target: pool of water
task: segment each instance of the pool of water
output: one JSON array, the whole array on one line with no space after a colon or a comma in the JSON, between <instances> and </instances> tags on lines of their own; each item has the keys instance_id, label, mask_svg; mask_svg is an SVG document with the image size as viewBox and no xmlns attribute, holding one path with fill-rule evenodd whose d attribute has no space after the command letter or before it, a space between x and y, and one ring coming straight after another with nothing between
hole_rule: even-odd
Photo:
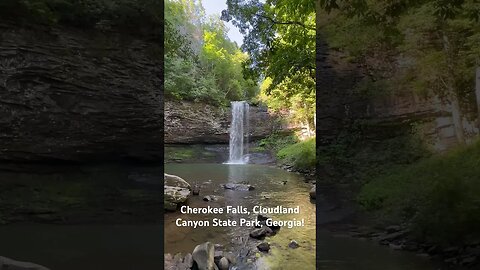
<instances>
[{"instance_id":1,"label":"pool of water","mask_svg":"<svg viewBox=\"0 0 480 270\"><path fill-rule=\"evenodd\" d=\"M257 256L256 269L315 269L315 262L318 261L318 269L333 270L363 269L368 270L429 270L448 269L442 265L411 253L395 251L372 242L336 235L320 229L318 243L316 245L315 204L309 198L310 184L306 183L302 176L273 167L261 165L189 164L166 164L166 172L178 175L190 182L202 185L200 196L194 196L188 201L191 207L220 206L226 205L252 207L256 205L267 207L281 205L287 207L300 206L300 214L268 215L279 220L304 219L306 226L289 229L284 227L274 236L264 239L272 245L270 253ZM248 240L245 246L250 250L254 250L259 241L247 237L252 227L215 227L201 228L177 227L174 222L178 217L187 220L202 220L216 217L226 219L255 218L256 214L245 215L224 214L216 216L185 215L178 212L165 214L165 227L164 250L161 243L162 231L158 223L149 223L134 207L130 213L117 212L130 217L124 225L112 225L108 222L68 225L42 224L23 222L0 226L0 255L22 261L29 261L43 265L53 270L104 270L163 269L161 262L164 253L191 253L195 246L206 241L224 245L227 250L239 249L239 239ZM110 215L117 204L125 208L129 197L135 202L143 202L144 195L138 194L139 188L156 192L156 182L161 171L159 167L92 166L64 170L54 169L16 172L11 170L0 173L0 179L16 182L18 187L9 184L5 187L18 189L29 196L19 199L18 203L41 199L42 204L49 197L38 197L46 188L48 194L57 194L58 182L64 183L66 187L74 187L82 183L82 189L62 189L63 196L84 196L85 183L102 181L101 187L120 186L126 190L135 190L136 192L115 192L113 198L126 193L125 199L106 208L98 208L98 216ZM247 191L225 190L220 184L245 181L254 186L255 190ZM220 197L218 201L208 202L201 200L206 194ZM291 240L295 240L301 245L297 250L286 247ZM141 222L131 222L132 212L142 218ZM0 203L5 203L9 193L3 190ZM89 199L103 193L92 193L87 188ZM154 217L156 211L147 210ZM99 190L95 184L91 190Z\"/></svg>"},{"instance_id":2,"label":"pool of water","mask_svg":"<svg viewBox=\"0 0 480 270\"><path fill-rule=\"evenodd\" d=\"M268 216L278 220L304 220L304 227L282 228L276 236L265 239L272 245L272 255L267 258L269 266L276 264L288 267L294 267L299 261L313 269L315 264L315 204L309 198L310 185L304 182L300 175L286 172L278 168L260 165L195 164L166 164L165 172L177 175L192 183L197 183L202 185L200 196L193 196L189 201L189 205L193 207L205 207L209 205L217 207L236 206L243 206L250 210L255 206L270 207L280 206L289 207L300 207L300 214L269 214ZM238 220L242 218L255 220L257 214L223 214L214 216L210 215L184 214L177 212L165 215L165 253L187 253L192 251L196 245L208 241L223 245L227 248L236 249L236 239L240 237L248 239L247 245L254 247L261 242L250 238L248 236L252 226L218 227L204 227L200 228L184 227L178 227L175 223L178 218L190 220L202 220L215 218ZM225 190L220 184L247 182L256 188L250 191L239 191ZM208 202L201 200L206 195L213 195L221 197L218 201ZM287 247L291 239L296 241L302 246L294 251ZM293 260L288 256L293 253L297 254L298 260Z\"/></svg>"},{"instance_id":3,"label":"pool of water","mask_svg":"<svg viewBox=\"0 0 480 270\"><path fill-rule=\"evenodd\" d=\"M47 267L53 270L104 270L111 269L120 270L163 269L162 261L163 255L161 243L161 228L157 225L57 225L23 224L17 225L0 226L0 255L17 260L33 262Z\"/></svg>"},{"instance_id":4,"label":"pool of water","mask_svg":"<svg viewBox=\"0 0 480 270\"><path fill-rule=\"evenodd\" d=\"M318 247L316 243L316 227L315 202L309 199L310 184L306 183L301 175L284 171L275 167L260 165L195 164L166 164L165 173L178 175L191 183L199 183L202 187L200 196L193 196L189 201L189 206L196 207L216 206L221 207L228 205L236 206L240 205L251 209L255 205L266 207L273 207L279 205L287 207L300 206L300 214L277 215L273 214L269 215L275 219L285 220L294 218L305 220L305 226L289 229L284 227L275 235L264 240L271 244L271 249L268 255L263 254L257 257L255 269L273 269L277 270L288 269L315 269L317 259L318 269L333 270L349 270L353 269L364 270L430 270L447 269L441 265L412 253L395 251L370 241L357 239L333 234L327 231L319 231ZM184 214L178 212L165 214L165 252L174 254L179 252L184 254L192 251L196 245L208 241L223 245L228 249L239 249L236 239L240 237L248 239L248 233L253 229L249 227L208 227L196 228L176 226L175 221L179 218L187 220L198 220L211 219L212 215ZM255 190L247 191L235 191L222 189L221 184L243 182L245 181L254 186ZM213 202L206 202L201 199L206 195L213 195L220 196L220 200ZM213 217L238 219L249 215L230 215L224 214ZM296 249L289 248L288 244L291 240L296 240L301 246ZM248 244L254 251L256 245L261 242L250 238ZM320 256L316 258L317 248ZM250 214L250 218L254 218L255 214Z\"/></svg>"},{"instance_id":5,"label":"pool of water","mask_svg":"<svg viewBox=\"0 0 480 270\"><path fill-rule=\"evenodd\" d=\"M19 165L3 165L0 170L0 224L8 223L0 226L0 255L12 259L31 262L43 265L53 270L101 270L114 269L119 270L162 269L163 248L162 243L161 189L162 165L150 166L133 166L126 164L100 164L87 166Z\"/></svg>"}]
</instances>

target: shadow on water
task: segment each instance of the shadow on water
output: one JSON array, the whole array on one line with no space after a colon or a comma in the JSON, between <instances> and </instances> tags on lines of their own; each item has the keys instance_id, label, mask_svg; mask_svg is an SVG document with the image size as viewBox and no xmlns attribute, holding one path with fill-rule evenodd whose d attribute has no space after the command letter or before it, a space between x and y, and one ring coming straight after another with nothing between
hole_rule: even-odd
<instances>
[{"instance_id":1,"label":"shadow on water","mask_svg":"<svg viewBox=\"0 0 480 270\"><path fill-rule=\"evenodd\" d=\"M104 270L109 269L126 270L149 269L162 269L161 258L161 226L151 225L56 225L23 224L0 227L0 255L22 261L28 261L43 265L53 270Z\"/></svg>"},{"instance_id":2,"label":"shadow on water","mask_svg":"<svg viewBox=\"0 0 480 270\"><path fill-rule=\"evenodd\" d=\"M53 270L103 270L108 269L125 270L148 269L162 269L161 223L162 219L160 214L161 208L161 194L162 166L132 166L124 164L103 164L101 165L49 166L45 165L33 166L3 166L0 170L0 225L0 252L0 256L22 261L27 261L43 265Z\"/></svg>"}]
</instances>

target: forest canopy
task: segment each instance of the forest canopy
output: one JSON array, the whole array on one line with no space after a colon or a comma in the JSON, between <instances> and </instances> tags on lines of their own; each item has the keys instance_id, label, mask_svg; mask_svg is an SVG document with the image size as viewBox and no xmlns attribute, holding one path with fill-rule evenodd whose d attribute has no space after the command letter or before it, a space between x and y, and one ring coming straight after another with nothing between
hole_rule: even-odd
<instances>
[{"instance_id":1,"label":"forest canopy","mask_svg":"<svg viewBox=\"0 0 480 270\"><path fill-rule=\"evenodd\" d=\"M249 56L240 50L237 44L229 39L227 35L227 29L223 21L217 16L206 16L201 1L187 0L166 0L165 6L165 97L180 100L188 100L223 105L227 105L229 101L238 100L250 100L258 94L258 82L252 79L245 78L243 74L243 66Z\"/></svg>"},{"instance_id":2,"label":"forest canopy","mask_svg":"<svg viewBox=\"0 0 480 270\"><path fill-rule=\"evenodd\" d=\"M246 66L246 73L253 78L261 78L263 82L259 99L267 104L271 109L289 111L292 116L292 121L305 126L313 132L315 111L315 38L316 34L315 21L315 1L307 0L269 0L265 1L255 0L242 1L236 0L227 0L228 9L222 13L222 19L231 22L239 28L244 37L244 43L242 47L251 56Z\"/></svg>"}]
</instances>

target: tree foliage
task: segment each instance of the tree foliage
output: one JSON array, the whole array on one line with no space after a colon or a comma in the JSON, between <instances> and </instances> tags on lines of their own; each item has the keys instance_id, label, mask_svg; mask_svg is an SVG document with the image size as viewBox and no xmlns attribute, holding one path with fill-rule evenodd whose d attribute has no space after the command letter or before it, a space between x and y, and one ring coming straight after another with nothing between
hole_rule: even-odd
<instances>
[{"instance_id":1,"label":"tree foliage","mask_svg":"<svg viewBox=\"0 0 480 270\"><path fill-rule=\"evenodd\" d=\"M246 66L246 74L252 78L263 79L261 98L270 107L278 110L283 109L293 111L294 121L310 126L314 124L315 101L315 37L316 33L315 26L315 2L310 0L269 0L265 1L255 0L242 1L236 0L227 0L228 9L222 13L222 20L230 21L239 28L244 37L243 49L248 52L251 57Z\"/></svg>"},{"instance_id":2,"label":"tree foliage","mask_svg":"<svg viewBox=\"0 0 480 270\"><path fill-rule=\"evenodd\" d=\"M389 54L379 66L377 61L377 69L372 64L371 69L384 70L389 66L398 65L401 70L394 79L403 79L401 84L394 80L392 86L402 86L423 91L432 91L442 96L449 96L448 88L453 88L455 92L461 94L462 90L472 86L472 70L480 60L480 56L477 44L480 36L478 17L480 13L480 4L475 0L440 1L436 0L412 1L405 0L399 1L355 1L351 3L344 1L324 0L322 6L332 14L324 13L322 25L330 40L333 47L341 48L349 53L355 58L361 58L365 59L374 54L384 53ZM378 71L375 75L380 75Z\"/></svg>"},{"instance_id":3,"label":"tree foliage","mask_svg":"<svg viewBox=\"0 0 480 270\"><path fill-rule=\"evenodd\" d=\"M451 107L452 115L458 142L465 143L463 123L465 112L475 111L474 107L475 69L480 63L478 44L480 40L480 26L479 22L480 4L477 0L456 0L452 1L436 0L423 0L419 1L407 0L387 1L359 0L355 1L333 0L321 0L323 9L320 21L321 28L329 40L331 46L347 52L354 59L363 63L368 71L367 80L378 83L392 91L410 91L438 97Z\"/></svg>"},{"instance_id":4,"label":"tree foliage","mask_svg":"<svg viewBox=\"0 0 480 270\"><path fill-rule=\"evenodd\" d=\"M127 31L132 33L153 36L161 36L161 31L163 7L161 2L156 0L48 0L2 0L0 3L0 17L17 20L32 21L45 24L60 24L85 28L101 27L106 28L114 28Z\"/></svg>"},{"instance_id":5,"label":"tree foliage","mask_svg":"<svg viewBox=\"0 0 480 270\"><path fill-rule=\"evenodd\" d=\"M254 97L258 91L257 83L253 80L244 78L242 71L244 62L248 61L248 55L242 52L234 42L230 41L227 35L227 28L219 18L214 16L209 17L205 16L201 1L185 0L180 1L166 0L165 35L165 93L168 98L199 101L217 104L225 104L229 101L236 100L248 100Z\"/></svg>"}]
</instances>

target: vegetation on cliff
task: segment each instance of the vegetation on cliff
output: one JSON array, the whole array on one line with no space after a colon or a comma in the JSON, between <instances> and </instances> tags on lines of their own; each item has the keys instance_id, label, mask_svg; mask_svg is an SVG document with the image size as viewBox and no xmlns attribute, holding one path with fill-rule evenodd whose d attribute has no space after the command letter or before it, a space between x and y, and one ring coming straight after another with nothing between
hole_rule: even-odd
<instances>
[{"instance_id":1,"label":"vegetation on cliff","mask_svg":"<svg viewBox=\"0 0 480 270\"><path fill-rule=\"evenodd\" d=\"M262 81L261 92L258 99L266 104L272 111L289 111L291 116L289 121L307 128L311 136L314 132L315 98L315 2L308 0L283 1L273 0L266 1L252 0L247 1L227 0L228 10L223 12L222 19L230 21L239 28L244 37L244 43L242 47L250 55L246 67L246 74L251 78Z\"/></svg>"},{"instance_id":2,"label":"vegetation on cliff","mask_svg":"<svg viewBox=\"0 0 480 270\"><path fill-rule=\"evenodd\" d=\"M184 1L168 0L165 3L165 92L166 98L202 102L218 105L227 105L229 101L240 100L250 100L258 93L258 87L256 82L243 76L243 63L248 60L248 55L242 52L237 45L227 37L227 28L219 18L214 16L207 17L200 1L188 0Z\"/></svg>"},{"instance_id":3,"label":"vegetation on cliff","mask_svg":"<svg viewBox=\"0 0 480 270\"><path fill-rule=\"evenodd\" d=\"M315 93L315 3L311 1L281 1L273 0L267 1L251 0L247 1L227 0L228 9L222 12L222 20L229 21L237 27L244 36L244 43L241 48L250 56L244 66L246 77L261 82L260 92L255 99L269 107L270 111L289 115L286 119L289 125L302 128L296 135L273 134L260 142L260 146L268 149L275 153L280 163L291 165L295 170L306 171L315 169L315 107L316 102Z\"/></svg>"},{"instance_id":4,"label":"vegetation on cliff","mask_svg":"<svg viewBox=\"0 0 480 270\"><path fill-rule=\"evenodd\" d=\"M436 96L450 106L456 134L459 143L465 143L465 133L462 118L477 118L475 94L475 70L480 60L480 51L478 47L480 40L480 4L475 0L445 1L430 0L422 1L361 1L321 0L323 7L320 11L318 24L331 47L346 52L349 57L363 66L366 74L358 88L359 92L376 95L388 92L404 92L413 91L424 96Z\"/></svg>"},{"instance_id":5,"label":"vegetation on cliff","mask_svg":"<svg viewBox=\"0 0 480 270\"><path fill-rule=\"evenodd\" d=\"M312 137L302 141L293 133L274 133L260 141L255 151L269 151L275 154L279 164L290 166L294 171L309 172L316 170L316 138Z\"/></svg>"},{"instance_id":6,"label":"vegetation on cliff","mask_svg":"<svg viewBox=\"0 0 480 270\"><path fill-rule=\"evenodd\" d=\"M81 1L71 0L2 0L0 3L0 17L20 21L33 22L52 25L57 24L86 28L113 29L117 29L135 34L161 37L163 7L161 1L153 0L85 0Z\"/></svg>"},{"instance_id":7,"label":"vegetation on cliff","mask_svg":"<svg viewBox=\"0 0 480 270\"><path fill-rule=\"evenodd\" d=\"M346 182L360 191L358 200L366 209L378 214L379 220L383 225L404 223L410 226L417 238L440 245L461 244L480 236L478 225L480 214L478 177L480 173L478 169L480 145L462 146L466 140L464 125L466 119L472 120L478 118L475 94L475 70L480 62L480 53L478 46L480 39L480 4L474 0L444 1L431 0L419 1L366 1L321 0L317 23L323 37L332 51L339 52L358 67L364 76L356 86L355 93L365 98L387 94L414 93L418 96L436 97L450 108L455 133L459 148L448 153L432 155L427 142L416 129L419 123L414 118L395 123L396 129L391 127L361 123L362 120L348 119L345 130L333 141L319 149L319 166L326 179Z\"/></svg>"},{"instance_id":8,"label":"vegetation on cliff","mask_svg":"<svg viewBox=\"0 0 480 270\"><path fill-rule=\"evenodd\" d=\"M302 141L292 145L289 145L283 148L277 153L277 156L283 164L284 163L294 166L292 167L297 171L310 171L315 170L316 165L315 136L304 141Z\"/></svg>"},{"instance_id":9,"label":"vegetation on cliff","mask_svg":"<svg viewBox=\"0 0 480 270\"><path fill-rule=\"evenodd\" d=\"M182 1L166 0L165 35L165 94L167 99L188 100L219 105L227 105L229 101L245 100L266 105L270 111L290 116L284 120L291 126L302 127L302 131L297 134L298 138L292 139L290 135L285 136L274 134L260 143L261 147L267 148L276 154L281 161L290 163L299 169L313 168L315 156L314 139L299 144L299 139L305 139L315 135L315 61L315 4L311 1L227 1L227 10L223 11L221 16L206 16L201 1L188 0ZM244 37L242 48L228 39L225 21L229 21L240 30Z\"/></svg>"},{"instance_id":10,"label":"vegetation on cliff","mask_svg":"<svg viewBox=\"0 0 480 270\"><path fill-rule=\"evenodd\" d=\"M480 187L478 180L480 173L480 140L468 147L461 147L444 154L425 159L412 165L391 170L387 173L375 178L363 187L358 199L366 209L376 211L380 221L388 224L411 223L414 230L418 237L431 242L447 245L463 243L469 240L480 239L480 231L478 225L480 221L480 203L479 199Z\"/></svg>"}]
</instances>

